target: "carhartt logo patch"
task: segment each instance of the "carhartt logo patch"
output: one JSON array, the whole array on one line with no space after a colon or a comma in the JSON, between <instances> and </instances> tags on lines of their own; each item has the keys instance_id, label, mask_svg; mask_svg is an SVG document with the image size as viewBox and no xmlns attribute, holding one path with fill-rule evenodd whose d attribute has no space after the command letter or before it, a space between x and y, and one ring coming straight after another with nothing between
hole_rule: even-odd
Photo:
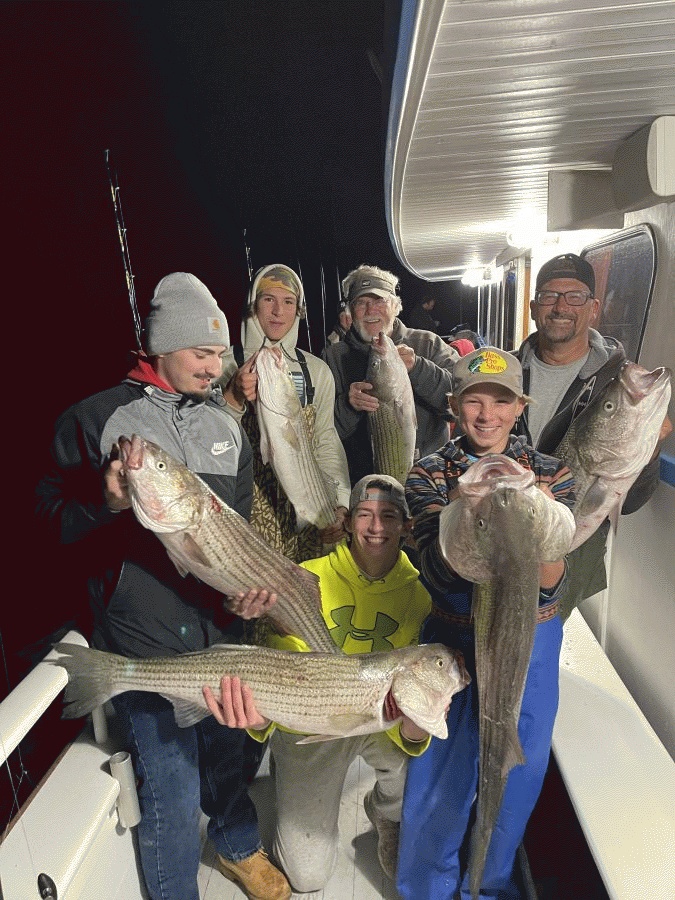
<instances>
[{"instance_id":1,"label":"carhartt logo patch","mask_svg":"<svg viewBox=\"0 0 675 900\"><path fill-rule=\"evenodd\" d=\"M211 450L212 455L221 455L230 449L234 447L234 443L227 441L222 442L215 442L212 447Z\"/></svg>"},{"instance_id":2,"label":"carhartt logo patch","mask_svg":"<svg viewBox=\"0 0 675 900\"><path fill-rule=\"evenodd\" d=\"M208 320L208 332L211 334L215 334L219 335L222 334L222 327L220 319L217 317L210 317Z\"/></svg>"}]
</instances>

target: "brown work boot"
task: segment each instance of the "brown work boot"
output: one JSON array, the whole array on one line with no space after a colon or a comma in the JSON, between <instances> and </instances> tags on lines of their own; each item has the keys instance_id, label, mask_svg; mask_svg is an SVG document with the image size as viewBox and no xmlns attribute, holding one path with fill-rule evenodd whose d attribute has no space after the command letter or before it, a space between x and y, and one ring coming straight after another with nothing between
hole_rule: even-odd
<instances>
[{"instance_id":1,"label":"brown work boot","mask_svg":"<svg viewBox=\"0 0 675 900\"><path fill-rule=\"evenodd\" d=\"M382 869L391 880L395 882L398 857L400 823L383 817L375 808L373 800L373 792L372 790L364 796L364 809L368 818L377 831L378 837L377 855Z\"/></svg>"},{"instance_id":2,"label":"brown work boot","mask_svg":"<svg viewBox=\"0 0 675 900\"><path fill-rule=\"evenodd\" d=\"M249 857L238 861L228 860L216 853L215 865L225 877L239 885L250 900L288 900L291 896L291 888L283 873L271 863L264 849L261 849Z\"/></svg>"}]
</instances>

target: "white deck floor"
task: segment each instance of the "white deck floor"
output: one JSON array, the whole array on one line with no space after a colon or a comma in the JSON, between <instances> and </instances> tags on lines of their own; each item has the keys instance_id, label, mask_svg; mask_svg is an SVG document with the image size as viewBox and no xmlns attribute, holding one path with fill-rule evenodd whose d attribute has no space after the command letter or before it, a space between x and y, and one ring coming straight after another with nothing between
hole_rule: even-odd
<instances>
[{"instance_id":1,"label":"white deck floor","mask_svg":"<svg viewBox=\"0 0 675 900\"><path fill-rule=\"evenodd\" d=\"M341 852L335 872L323 891L293 896L314 900L398 900L399 896L394 885L381 870L376 855L376 834L363 809L363 798L374 782L374 770L358 757L349 769L342 798L339 824L341 839ZM241 900L246 896L241 890L212 867L213 848L206 842L199 874L201 900ZM263 842L266 848L270 849L274 817L274 793L269 772L267 751L258 775L250 790L251 796L257 808Z\"/></svg>"}]
</instances>

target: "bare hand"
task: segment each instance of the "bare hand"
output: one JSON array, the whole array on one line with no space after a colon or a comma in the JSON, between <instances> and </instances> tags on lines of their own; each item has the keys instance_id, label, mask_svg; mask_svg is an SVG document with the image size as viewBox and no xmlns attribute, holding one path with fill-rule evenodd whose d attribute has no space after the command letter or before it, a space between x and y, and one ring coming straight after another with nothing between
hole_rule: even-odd
<instances>
[{"instance_id":1,"label":"bare hand","mask_svg":"<svg viewBox=\"0 0 675 900\"><path fill-rule=\"evenodd\" d=\"M650 463L659 456L661 445L665 440L673 431L673 426L671 421L667 414L661 426L656 446L651 458Z\"/></svg>"},{"instance_id":2,"label":"bare hand","mask_svg":"<svg viewBox=\"0 0 675 900\"><path fill-rule=\"evenodd\" d=\"M375 412L379 407L379 401L367 391L373 390L373 385L367 382L355 382L350 385L348 397L349 403L356 411L363 412Z\"/></svg>"},{"instance_id":3,"label":"bare hand","mask_svg":"<svg viewBox=\"0 0 675 900\"><path fill-rule=\"evenodd\" d=\"M221 680L221 698L219 703L209 685L202 686L202 692L208 708L220 724L233 728L249 728L257 730L264 729L269 724L270 720L262 716L257 710L251 689L236 676L223 676Z\"/></svg>"},{"instance_id":4,"label":"bare hand","mask_svg":"<svg viewBox=\"0 0 675 900\"><path fill-rule=\"evenodd\" d=\"M261 589L253 588L247 592L240 591L233 597L227 597L224 602L227 609L231 612L246 620L260 617L266 613L277 601L277 594L265 589Z\"/></svg>"},{"instance_id":5,"label":"bare hand","mask_svg":"<svg viewBox=\"0 0 675 900\"><path fill-rule=\"evenodd\" d=\"M123 462L118 457L119 451L116 444L114 445L109 465L103 474L103 487L105 502L110 510L119 511L129 508L131 504Z\"/></svg>"},{"instance_id":6,"label":"bare hand","mask_svg":"<svg viewBox=\"0 0 675 900\"><path fill-rule=\"evenodd\" d=\"M387 721L394 721L401 718L400 731L402 738L415 742L424 740L428 737L428 733L419 727L408 717L399 708L390 690L385 697L384 706L384 716Z\"/></svg>"},{"instance_id":7,"label":"bare hand","mask_svg":"<svg viewBox=\"0 0 675 900\"><path fill-rule=\"evenodd\" d=\"M404 344L398 344L396 348L405 365L407 371L410 372L414 366L416 361L416 356L413 348Z\"/></svg>"},{"instance_id":8,"label":"bare hand","mask_svg":"<svg viewBox=\"0 0 675 900\"><path fill-rule=\"evenodd\" d=\"M337 543L346 534L345 527L345 522L348 515L348 510L344 507L338 507L336 510L336 517L335 522L320 531L319 533L322 543L326 545L331 545Z\"/></svg>"},{"instance_id":9,"label":"bare hand","mask_svg":"<svg viewBox=\"0 0 675 900\"><path fill-rule=\"evenodd\" d=\"M224 396L236 406L243 406L245 401L254 402L257 398L257 382L258 378L255 364L257 357L257 351L232 375L224 391Z\"/></svg>"}]
</instances>

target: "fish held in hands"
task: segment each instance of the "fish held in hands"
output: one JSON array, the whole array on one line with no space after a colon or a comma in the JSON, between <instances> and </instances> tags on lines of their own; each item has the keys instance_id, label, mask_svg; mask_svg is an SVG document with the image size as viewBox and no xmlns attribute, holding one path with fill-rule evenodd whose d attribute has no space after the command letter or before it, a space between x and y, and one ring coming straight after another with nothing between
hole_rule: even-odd
<instances>
[{"instance_id":1,"label":"fish held in hands","mask_svg":"<svg viewBox=\"0 0 675 900\"><path fill-rule=\"evenodd\" d=\"M337 483L320 466L315 455L306 417L286 363L279 348L263 347L256 356L257 386L256 416L259 424L261 457L264 463L271 465L283 489L294 508L299 527L310 524L321 530L335 522L337 503Z\"/></svg>"},{"instance_id":2,"label":"fish held in hands","mask_svg":"<svg viewBox=\"0 0 675 900\"><path fill-rule=\"evenodd\" d=\"M121 436L118 443L133 510L139 522L157 535L181 575L192 575L225 595L224 602L228 605L227 598L254 589L277 593L277 601L266 614L280 632L299 636L314 650L330 653L338 652L322 617L318 577L299 566L271 547L244 518L217 496L201 478L154 443L134 434L131 439Z\"/></svg>"},{"instance_id":3,"label":"fish held in hands","mask_svg":"<svg viewBox=\"0 0 675 900\"><path fill-rule=\"evenodd\" d=\"M635 363L626 360L616 375L572 422L554 455L565 461L575 477L576 504L573 510L576 524L576 532L571 549L577 548L593 534L607 517L616 531L625 496L654 453L670 399L672 372L663 366L650 371Z\"/></svg>"},{"instance_id":4,"label":"fish held in hands","mask_svg":"<svg viewBox=\"0 0 675 900\"><path fill-rule=\"evenodd\" d=\"M353 655L293 652L262 647L238 645L218 645L205 650L171 656L134 659L65 642L54 645L60 656L48 661L64 668L68 674L63 715L65 719L83 716L116 695L131 690L159 693L173 704L178 726L188 727L210 714L201 690L207 684L218 697L223 675L237 676L252 689L257 710L268 719L293 730L308 734L301 744L386 730L396 723L384 717L385 697L390 690L400 710L422 729L440 738L447 738L446 712L453 696L470 682L462 656L440 644L410 646L389 651Z\"/></svg>"},{"instance_id":5,"label":"fish held in hands","mask_svg":"<svg viewBox=\"0 0 675 900\"><path fill-rule=\"evenodd\" d=\"M379 336L373 339L369 353L366 381L373 385L372 396L376 397L379 403L378 409L367 414L375 472L390 475L405 485L406 478L413 465L417 434L417 423L413 391L407 370L392 339L381 331Z\"/></svg>"},{"instance_id":6,"label":"fish held in hands","mask_svg":"<svg viewBox=\"0 0 675 900\"><path fill-rule=\"evenodd\" d=\"M518 736L518 723L537 622L540 563L561 560L569 550L575 530L573 514L565 505L550 498L535 485L534 473L502 454L482 457L458 479L458 498L440 511L439 540L443 555L454 572L474 583L472 613L475 631L476 675L479 704L479 773L476 821L472 832L469 868L470 887L474 900L478 897L490 840L498 816L509 771L525 761Z\"/></svg>"}]
</instances>

